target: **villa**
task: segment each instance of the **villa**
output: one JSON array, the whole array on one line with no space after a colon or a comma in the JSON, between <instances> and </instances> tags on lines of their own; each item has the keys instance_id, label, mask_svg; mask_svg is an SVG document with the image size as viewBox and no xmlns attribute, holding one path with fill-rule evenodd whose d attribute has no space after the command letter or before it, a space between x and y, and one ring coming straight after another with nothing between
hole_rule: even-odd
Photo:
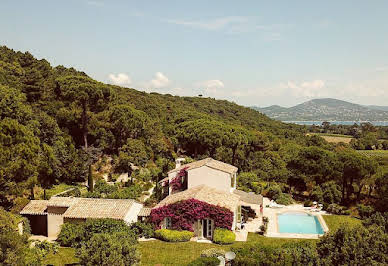
<instances>
[{"instance_id":1,"label":"villa","mask_svg":"<svg viewBox=\"0 0 388 266\"><path fill-rule=\"evenodd\" d=\"M56 238L60 231L62 224L66 222L80 223L90 219L108 218L122 220L129 224L133 222L149 220L159 228L183 229L193 231L198 239L212 239L215 228L219 227L228 229L237 232L245 232L245 239L248 232L258 231L262 216L263 196L249 193L236 189L237 167L210 158L182 165L182 159L177 160L176 168L168 173L168 177L161 181L165 197L153 208L144 208L142 203L129 199L112 199L90 198L64 197L55 196L48 200L32 200L24 207L20 214L26 217L30 222L32 234Z\"/></svg>"},{"instance_id":2,"label":"villa","mask_svg":"<svg viewBox=\"0 0 388 266\"><path fill-rule=\"evenodd\" d=\"M61 226L64 222L70 222L77 223L86 221L86 219L91 219L108 218L122 220L129 224L138 220L138 215L144 206L142 204L130 199L110 199L88 198L64 197L53 197L49 200L32 200L26 205L20 213L29 220L31 227L32 234L37 235L41 235L49 237L56 238L60 232Z\"/></svg>"},{"instance_id":3,"label":"villa","mask_svg":"<svg viewBox=\"0 0 388 266\"><path fill-rule=\"evenodd\" d=\"M176 168L168 173L168 177L160 181L162 185L165 197L162 201L157 204L151 211L151 221L161 228L184 229L194 231L196 237L200 239L212 239L214 229L217 227L223 227L235 231L257 231L261 220L261 213L260 208L263 204L263 196L249 193L236 189L237 183L236 177L238 169L236 167L211 158L207 158L202 160L182 165L180 159L177 160ZM243 228L246 223L255 220L257 222L255 226ZM193 209L197 211L194 214Z\"/></svg>"}]
</instances>

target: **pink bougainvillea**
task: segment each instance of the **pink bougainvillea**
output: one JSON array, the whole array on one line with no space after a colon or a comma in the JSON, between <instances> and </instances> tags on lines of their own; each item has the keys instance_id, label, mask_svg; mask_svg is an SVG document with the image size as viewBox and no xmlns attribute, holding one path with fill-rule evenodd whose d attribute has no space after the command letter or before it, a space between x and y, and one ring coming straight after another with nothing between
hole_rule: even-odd
<instances>
[{"instance_id":1,"label":"pink bougainvillea","mask_svg":"<svg viewBox=\"0 0 388 266\"><path fill-rule=\"evenodd\" d=\"M181 169L177 174L175 178L173 178L169 184L172 188L172 192L182 191L184 188L184 184L187 180L187 167L186 167L182 169Z\"/></svg>"},{"instance_id":2,"label":"pink bougainvillea","mask_svg":"<svg viewBox=\"0 0 388 266\"><path fill-rule=\"evenodd\" d=\"M230 230L232 226L233 222L233 213L226 208L221 207L217 206L201 201L194 199L190 199L188 200L180 201L172 204L161 207L156 209L152 209L150 217L151 217L151 221L159 230L161 224L165 217L170 217L172 222L172 229L181 230L186 230L193 231L193 225L195 221L207 218L208 219L212 219L214 221L215 227L225 228Z\"/></svg>"}]
</instances>

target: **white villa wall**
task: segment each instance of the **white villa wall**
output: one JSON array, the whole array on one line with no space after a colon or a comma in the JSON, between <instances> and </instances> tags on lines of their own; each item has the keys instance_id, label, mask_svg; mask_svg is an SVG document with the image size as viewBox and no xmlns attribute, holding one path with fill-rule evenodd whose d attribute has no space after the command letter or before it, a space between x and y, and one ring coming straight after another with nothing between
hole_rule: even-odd
<instances>
[{"instance_id":1,"label":"white villa wall","mask_svg":"<svg viewBox=\"0 0 388 266\"><path fill-rule=\"evenodd\" d=\"M134 202L131 207L129 211L126 215L124 219L124 221L128 224L135 222L137 222L138 216L138 215L140 211L143 207L144 206L140 203Z\"/></svg>"},{"instance_id":2,"label":"white villa wall","mask_svg":"<svg viewBox=\"0 0 388 266\"><path fill-rule=\"evenodd\" d=\"M231 186L231 174L205 166L203 166L198 168L192 169L188 171L188 189L200 185L206 185L213 188L227 192L230 192Z\"/></svg>"},{"instance_id":3,"label":"white villa wall","mask_svg":"<svg viewBox=\"0 0 388 266\"><path fill-rule=\"evenodd\" d=\"M50 214L50 212L47 216L47 233L48 237L54 237L56 238L59 234L62 226L64 222L63 215L61 214Z\"/></svg>"}]
</instances>

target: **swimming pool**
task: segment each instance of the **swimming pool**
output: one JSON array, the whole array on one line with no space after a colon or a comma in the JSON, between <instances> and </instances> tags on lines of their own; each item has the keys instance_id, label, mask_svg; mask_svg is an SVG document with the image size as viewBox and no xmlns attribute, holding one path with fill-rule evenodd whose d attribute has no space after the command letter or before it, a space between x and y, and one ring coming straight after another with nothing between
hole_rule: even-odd
<instances>
[{"instance_id":1,"label":"swimming pool","mask_svg":"<svg viewBox=\"0 0 388 266\"><path fill-rule=\"evenodd\" d=\"M286 212L277 215L278 223L278 233L286 233L309 234L324 234L324 231L319 221L317 216L311 215L307 213L301 212Z\"/></svg>"}]
</instances>

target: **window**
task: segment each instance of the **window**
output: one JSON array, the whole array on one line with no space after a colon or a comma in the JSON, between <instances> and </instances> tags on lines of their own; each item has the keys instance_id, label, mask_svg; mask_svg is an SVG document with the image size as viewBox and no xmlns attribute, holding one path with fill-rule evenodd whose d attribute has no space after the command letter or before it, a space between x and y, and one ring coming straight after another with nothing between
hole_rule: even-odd
<instances>
[{"instance_id":1,"label":"window","mask_svg":"<svg viewBox=\"0 0 388 266\"><path fill-rule=\"evenodd\" d=\"M169 229L173 226L172 225L171 217L165 217L164 220L164 229Z\"/></svg>"},{"instance_id":2,"label":"window","mask_svg":"<svg viewBox=\"0 0 388 266\"><path fill-rule=\"evenodd\" d=\"M242 219L241 210L241 206L238 206L237 209L237 222L240 223L241 223Z\"/></svg>"}]
</instances>

